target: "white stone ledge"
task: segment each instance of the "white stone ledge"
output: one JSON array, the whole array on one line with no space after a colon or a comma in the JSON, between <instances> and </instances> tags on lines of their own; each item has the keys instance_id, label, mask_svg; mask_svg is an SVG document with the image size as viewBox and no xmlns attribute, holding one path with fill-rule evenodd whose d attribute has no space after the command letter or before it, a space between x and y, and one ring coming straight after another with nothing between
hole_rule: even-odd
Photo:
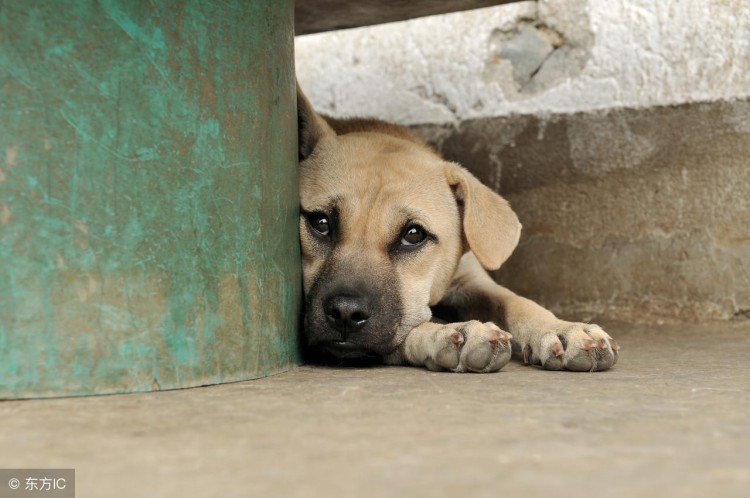
<instances>
[{"instance_id":1,"label":"white stone ledge","mask_svg":"<svg viewBox=\"0 0 750 498\"><path fill-rule=\"evenodd\" d=\"M750 97L750 3L745 0L541 0L507 5L364 28L297 37L296 42L297 78L317 109L335 116L374 116L403 124L454 123L469 119L516 114L564 113L622 107L641 107ZM509 52L513 44L529 51L529 58L540 57L545 61L530 83L520 84ZM551 42L556 50L548 54L536 34Z\"/></svg>"}]
</instances>

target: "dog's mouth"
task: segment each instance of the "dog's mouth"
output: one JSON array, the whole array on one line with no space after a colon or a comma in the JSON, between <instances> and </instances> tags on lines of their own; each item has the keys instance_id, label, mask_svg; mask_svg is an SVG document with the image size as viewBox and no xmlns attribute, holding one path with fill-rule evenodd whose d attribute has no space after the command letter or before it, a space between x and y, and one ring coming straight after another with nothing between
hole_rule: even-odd
<instances>
[{"instance_id":1,"label":"dog's mouth","mask_svg":"<svg viewBox=\"0 0 750 498\"><path fill-rule=\"evenodd\" d=\"M350 366L361 367L372 366L382 364L382 356L369 349L357 344L346 341L328 341L321 342L307 348L305 355L306 362L331 366Z\"/></svg>"},{"instance_id":2,"label":"dog's mouth","mask_svg":"<svg viewBox=\"0 0 750 498\"><path fill-rule=\"evenodd\" d=\"M327 341L316 345L316 347L340 359L358 359L370 356L377 356L375 353L366 348L354 343L346 341Z\"/></svg>"}]
</instances>

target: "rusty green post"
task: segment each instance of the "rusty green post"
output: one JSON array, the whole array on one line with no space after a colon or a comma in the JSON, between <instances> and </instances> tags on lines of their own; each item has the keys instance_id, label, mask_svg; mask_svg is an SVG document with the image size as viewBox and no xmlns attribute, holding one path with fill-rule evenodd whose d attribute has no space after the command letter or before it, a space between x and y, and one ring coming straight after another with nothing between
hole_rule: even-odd
<instances>
[{"instance_id":1,"label":"rusty green post","mask_svg":"<svg viewBox=\"0 0 750 498\"><path fill-rule=\"evenodd\" d=\"M297 336L300 284L297 232L297 166L292 0L165 1L123 0L27 0L1 3L0 12L0 398L37 397L167 389L248 379L283 371L298 361Z\"/></svg>"}]
</instances>

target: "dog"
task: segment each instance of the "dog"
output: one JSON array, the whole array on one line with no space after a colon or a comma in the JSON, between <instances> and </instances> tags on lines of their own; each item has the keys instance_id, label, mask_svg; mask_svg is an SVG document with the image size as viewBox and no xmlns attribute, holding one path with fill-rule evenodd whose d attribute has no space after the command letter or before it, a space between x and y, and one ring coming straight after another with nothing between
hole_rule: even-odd
<instances>
[{"instance_id":1,"label":"dog","mask_svg":"<svg viewBox=\"0 0 750 498\"><path fill-rule=\"evenodd\" d=\"M563 321L540 305L497 284L486 271L499 269L518 244L522 225L506 200L484 185L462 166L448 161L406 128L374 119L335 119L317 113L297 84L299 138L300 230L304 300L304 341L309 351L341 360L374 357L390 365L411 365L439 371L488 373L502 369L513 356L546 370L605 371L617 363L619 345L598 325ZM447 311L448 321L435 318L435 310Z\"/></svg>"}]
</instances>

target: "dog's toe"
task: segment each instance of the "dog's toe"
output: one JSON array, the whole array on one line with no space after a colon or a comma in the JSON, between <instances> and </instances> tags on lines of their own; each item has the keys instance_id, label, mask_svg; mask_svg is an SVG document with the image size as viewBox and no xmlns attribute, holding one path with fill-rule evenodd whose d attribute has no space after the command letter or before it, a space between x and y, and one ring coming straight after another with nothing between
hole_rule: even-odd
<instances>
[{"instance_id":1,"label":"dog's toe","mask_svg":"<svg viewBox=\"0 0 750 498\"><path fill-rule=\"evenodd\" d=\"M511 335L501 329L491 322L482 323L478 321L465 322L462 328L466 341L462 349L459 365L453 371L466 371L482 373L493 372L499 370L507 364L511 356Z\"/></svg>"},{"instance_id":2,"label":"dog's toe","mask_svg":"<svg viewBox=\"0 0 750 498\"><path fill-rule=\"evenodd\" d=\"M444 333L441 339L442 347L440 347L434 357L434 361L426 362L427 367L433 370L441 370L446 369L451 370L456 369L459 365L461 354L461 350L465 341L465 334L458 330L450 331L446 334Z\"/></svg>"}]
</instances>

